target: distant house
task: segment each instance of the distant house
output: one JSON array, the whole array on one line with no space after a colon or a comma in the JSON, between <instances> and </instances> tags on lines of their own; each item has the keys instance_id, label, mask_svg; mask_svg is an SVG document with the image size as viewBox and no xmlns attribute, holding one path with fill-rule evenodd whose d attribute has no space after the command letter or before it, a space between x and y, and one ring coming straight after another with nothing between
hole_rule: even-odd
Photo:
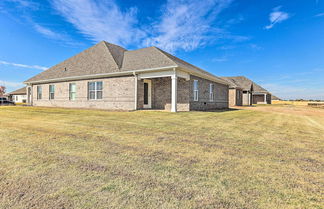
<instances>
[{"instance_id":1,"label":"distant house","mask_svg":"<svg viewBox=\"0 0 324 209\"><path fill-rule=\"evenodd\" d=\"M155 47L151 47L134 50L128 50L116 45L102 41L94 46L68 59L25 81L28 93L27 99L29 104L35 106L47 106L108 109L128 110L149 109L158 109L169 110L173 112L179 111L202 110L212 110L228 107L228 92L229 84L220 78Z\"/></svg>"},{"instance_id":2,"label":"distant house","mask_svg":"<svg viewBox=\"0 0 324 209\"><path fill-rule=\"evenodd\" d=\"M10 100L16 103L25 103L27 102L27 98L26 87L23 87L19 89L12 92L8 93L8 96Z\"/></svg>"},{"instance_id":3,"label":"distant house","mask_svg":"<svg viewBox=\"0 0 324 209\"><path fill-rule=\"evenodd\" d=\"M263 104L271 104L271 93L269 92L265 89L251 80L243 76L238 76L234 77L222 77L222 78L230 83L234 83L237 87L242 89L242 95L243 93L242 100L242 105ZM240 102L239 100L238 103Z\"/></svg>"},{"instance_id":4,"label":"distant house","mask_svg":"<svg viewBox=\"0 0 324 209\"><path fill-rule=\"evenodd\" d=\"M280 101L281 99L274 95L271 95L271 101Z\"/></svg>"},{"instance_id":5,"label":"distant house","mask_svg":"<svg viewBox=\"0 0 324 209\"><path fill-rule=\"evenodd\" d=\"M222 78L230 84L229 87L229 105L230 107L235 106L242 106L243 104L243 88L236 83L235 84L235 80L229 78L223 77Z\"/></svg>"}]
</instances>

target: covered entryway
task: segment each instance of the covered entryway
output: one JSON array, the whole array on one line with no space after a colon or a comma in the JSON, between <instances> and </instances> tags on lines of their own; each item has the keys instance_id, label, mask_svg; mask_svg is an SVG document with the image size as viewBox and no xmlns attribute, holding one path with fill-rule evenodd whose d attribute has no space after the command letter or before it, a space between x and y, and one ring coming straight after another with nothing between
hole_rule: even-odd
<instances>
[{"instance_id":1,"label":"covered entryway","mask_svg":"<svg viewBox=\"0 0 324 209\"><path fill-rule=\"evenodd\" d=\"M187 108L189 111L189 85L190 75L180 70L173 69L169 69L164 71L152 72L140 73L136 75L137 79L137 103L136 109L162 109L169 110L172 112L177 112L179 107L181 111Z\"/></svg>"}]
</instances>

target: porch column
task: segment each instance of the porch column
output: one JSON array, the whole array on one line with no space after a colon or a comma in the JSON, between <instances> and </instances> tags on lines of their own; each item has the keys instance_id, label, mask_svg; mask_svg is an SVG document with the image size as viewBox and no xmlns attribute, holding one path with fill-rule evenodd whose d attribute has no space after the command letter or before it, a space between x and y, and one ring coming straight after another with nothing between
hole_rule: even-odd
<instances>
[{"instance_id":1,"label":"porch column","mask_svg":"<svg viewBox=\"0 0 324 209\"><path fill-rule=\"evenodd\" d=\"M136 73L134 71L135 82L134 91L135 89L134 95L135 93L134 104L134 109L137 110L137 105L138 101L137 103L138 99L138 77Z\"/></svg>"},{"instance_id":2,"label":"porch column","mask_svg":"<svg viewBox=\"0 0 324 209\"><path fill-rule=\"evenodd\" d=\"M171 105L171 112L177 112L177 77L176 72L173 73L175 74L171 76L172 84L171 83L172 87L170 88L172 88L172 92Z\"/></svg>"},{"instance_id":3,"label":"porch column","mask_svg":"<svg viewBox=\"0 0 324 209\"><path fill-rule=\"evenodd\" d=\"M267 97L265 93L264 96L264 104L267 104L267 98L265 97Z\"/></svg>"},{"instance_id":4,"label":"porch column","mask_svg":"<svg viewBox=\"0 0 324 209\"><path fill-rule=\"evenodd\" d=\"M248 92L248 105L251 105L251 101L252 93Z\"/></svg>"}]
</instances>

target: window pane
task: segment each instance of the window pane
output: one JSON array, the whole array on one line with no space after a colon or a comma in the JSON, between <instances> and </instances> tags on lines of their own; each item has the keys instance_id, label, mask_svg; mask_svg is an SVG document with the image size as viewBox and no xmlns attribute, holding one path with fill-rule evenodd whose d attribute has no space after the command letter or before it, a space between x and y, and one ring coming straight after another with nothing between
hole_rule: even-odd
<instances>
[{"instance_id":1,"label":"window pane","mask_svg":"<svg viewBox=\"0 0 324 209\"><path fill-rule=\"evenodd\" d=\"M194 101L198 101L198 90L195 90L194 93Z\"/></svg>"},{"instance_id":2,"label":"window pane","mask_svg":"<svg viewBox=\"0 0 324 209\"><path fill-rule=\"evenodd\" d=\"M76 93L75 92L71 92L70 95L70 100L75 100L76 96Z\"/></svg>"},{"instance_id":3,"label":"window pane","mask_svg":"<svg viewBox=\"0 0 324 209\"><path fill-rule=\"evenodd\" d=\"M71 83L70 86L69 90L70 88L70 92L76 92L76 84L75 83Z\"/></svg>"},{"instance_id":4,"label":"window pane","mask_svg":"<svg viewBox=\"0 0 324 209\"><path fill-rule=\"evenodd\" d=\"M89 90L95 90L95 82L89 82Z\"/></svg>"},{"instance_id":5,"label":"window pane","mask_svg":"<svg viewBox=\"0 0 324 209\"><path fill-rule=\"evenodd\" d=\"M102 89L103 85L102 87L103 83L104 82L96 82L97 84L97 90L102 90Z\"/></svg>"},{"instance_id":6,"label":"window pane","mask_svg":"<svg viewBox=\"0 0 324 209\"><path fill-rule=\"evenodd\" d=\"M50 92L54 92L54 85L51 85L49 86Z\"/></svg>"},{"instance_id":7,"label":"window pane","mask_svg":"<svg viewBox=\"0 0 324 209\"><path fill-rule=\"evenodd\" d=\"M97 99L102 99L102 91L97 91Z\"/></svg>"},{"instance_id":8,"label":"window pane","mask_svg":"<svg viewBox=\"0 0 324 209\"><path fill-rule=\"evenodd\" d=\"M37 86L37 99L42 99L42 87L41 86Z\"/></svg>"},{"instance_id":9,"label":"window pane","mask_svg":"<svg viewBox=\"0 0 324 209\"><path fill-rule=\"evenodd\" d=\"M198 90L198 80L194 80L194 90Z\"/></svg>"},{"instance_id":10,"label":"window pane","mask_svg":"<svg viewBox=\"0 0 324 209\"><path fill-rule=\"evenodd\" d=\"M89 95L89 99L95 99L95 91L90 91Z\"/></svg>"}]
</instances>

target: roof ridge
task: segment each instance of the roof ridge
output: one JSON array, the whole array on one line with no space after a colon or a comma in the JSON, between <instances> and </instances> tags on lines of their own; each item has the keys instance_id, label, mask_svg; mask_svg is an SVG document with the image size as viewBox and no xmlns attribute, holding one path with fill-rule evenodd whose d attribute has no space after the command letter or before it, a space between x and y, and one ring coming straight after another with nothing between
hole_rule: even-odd
<instances>
[{"instance_id":1,"label":"roof ridge","mask_svg":"<svg viewBox=\"0 0 324 209\"><path fill-rule=\"evenodd\" d=\"M112 44L108 42L104 41L102 41L105 45L108 50L110 55L111 55L113 59L115 64L116 64L119 71L121 70L124 56L124 52L127 51L127 50L122 47L118 45ZM118 61L115 53L113 53L111 48L110 47L112 46L117 47L123 50L122 54L121 52L122 56L121 63L118 62L120 61Z\"/></svg>"}]
</instances>

